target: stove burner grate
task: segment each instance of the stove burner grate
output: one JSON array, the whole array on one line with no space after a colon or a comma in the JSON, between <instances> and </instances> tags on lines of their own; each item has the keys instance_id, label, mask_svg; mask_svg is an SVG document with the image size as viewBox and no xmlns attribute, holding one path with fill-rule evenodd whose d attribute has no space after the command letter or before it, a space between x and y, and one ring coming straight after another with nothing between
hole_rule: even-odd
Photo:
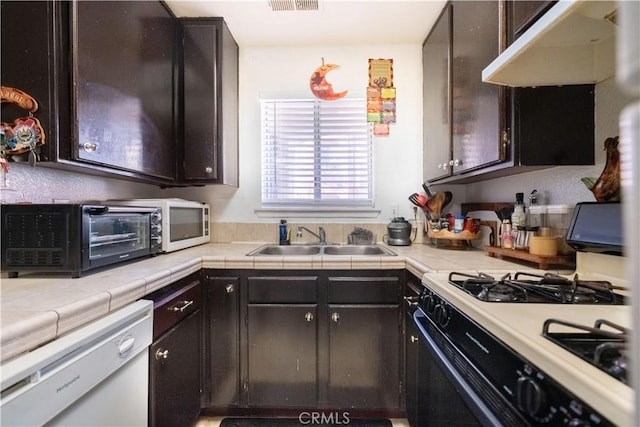
<instances>
[{"instance_id":1,"label":"stove burner grate","mask_svg":"<svg viewBox=\"0 0 640 427\"><path fill-rule=\"evenodd\" d=\"M451 271L449 275L449 282L480 300L490 302L525 302L575 304L625 304L624 297L614 292L614 288L610 282L581 280L576 273L572 279L549 273L543 275L525 272L517 272L512 276L510 272L498 279L485 273L480 273L476 275Z\"/></svg>"},{"instance_id":2,"label":"stove burner grate","mask_svg":"<svg viewBox=\"0 0 640 427\"><path fill-rule=\"evenodd\" d=\"M544 322L542 335L556 344L624 383L628 385L627 355L629 330L614 323L601 319L597 320L593 327L573 323L556 319L549 319ZM580 332L550 332L551 325L560 325L578 330ZM618 332L602 329L602 326L608 326Z\"/></svg>"}]
</instances>

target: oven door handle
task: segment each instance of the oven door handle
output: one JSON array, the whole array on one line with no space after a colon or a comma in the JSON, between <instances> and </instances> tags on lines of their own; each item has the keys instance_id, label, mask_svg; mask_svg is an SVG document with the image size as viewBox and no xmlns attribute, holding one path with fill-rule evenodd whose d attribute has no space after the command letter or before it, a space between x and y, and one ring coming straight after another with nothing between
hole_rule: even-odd
<instances>
[{"instance_id":1,"label":"oven door handle","mask_svg":"<svg viewBox=\"0 0 640 427\"><path fill-rule=\"evenodd\" d=\"M418 318L421 317L426 319L425 314L418 308L413 315L413 321L420 334L420 338L429 351L434 357L439 366L450 381L454 384L460 395L473 413L484 426L502 426L504 425L484 403L480 397L445 355L424 328Z\"/></svg>"}]
</instances>

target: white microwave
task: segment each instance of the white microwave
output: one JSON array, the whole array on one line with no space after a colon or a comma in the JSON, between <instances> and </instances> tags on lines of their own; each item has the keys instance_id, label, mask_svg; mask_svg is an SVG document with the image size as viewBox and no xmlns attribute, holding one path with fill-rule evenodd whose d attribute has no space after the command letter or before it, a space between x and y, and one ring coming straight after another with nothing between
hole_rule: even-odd
<instances>
[{"instance_id":1,"label":"white microwave","mask_svg":"<svg viewBox=\"0 0 640 427\"><path fill-rule=\"evenodd\" d=\"M160 198L156 199L137 199L117 200L118 204L133 206L153 206L161 209L161 252L170 252L210 242L210 231L209 216L210 208L208 204L176 198Z\"/></svg>"}]
</instances>

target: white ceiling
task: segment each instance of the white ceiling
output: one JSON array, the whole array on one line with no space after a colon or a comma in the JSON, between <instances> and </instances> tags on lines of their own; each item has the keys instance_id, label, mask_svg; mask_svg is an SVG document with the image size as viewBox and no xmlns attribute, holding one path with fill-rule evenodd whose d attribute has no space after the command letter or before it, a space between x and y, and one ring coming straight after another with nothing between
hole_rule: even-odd
<instances>
[{"instance_id":1,"label":"white ceiling","mask_svg":"<svg viewBox=\"0 0 640 427\"><path fill-rule=\"evenodd\" d=\"M216 16L224 18L239 46L284 46L386 44L422 43L446 2L445 0L319 0L319 11L272 11L267 0L164 0L177 17L199 17Z\"/></svg>"}]
</instances>

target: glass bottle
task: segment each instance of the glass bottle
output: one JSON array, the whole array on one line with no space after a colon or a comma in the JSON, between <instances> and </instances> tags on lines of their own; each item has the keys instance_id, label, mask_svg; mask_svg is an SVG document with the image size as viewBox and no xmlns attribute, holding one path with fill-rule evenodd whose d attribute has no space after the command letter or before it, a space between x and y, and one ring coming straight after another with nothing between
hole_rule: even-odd
<instances>
[{"instance_id":1,"label":"glass bottle","mask_svg":"<svg viewBox=\"0 0 640 427\"><path fill-rule=\"evenodd\" d=\"M511 223L513 228L516 229L519 227L526 227L526 216L524 202L524 193L516 193L516 203L514 207L514 211L511 217Z\"/></svg>"}]
</instances>

